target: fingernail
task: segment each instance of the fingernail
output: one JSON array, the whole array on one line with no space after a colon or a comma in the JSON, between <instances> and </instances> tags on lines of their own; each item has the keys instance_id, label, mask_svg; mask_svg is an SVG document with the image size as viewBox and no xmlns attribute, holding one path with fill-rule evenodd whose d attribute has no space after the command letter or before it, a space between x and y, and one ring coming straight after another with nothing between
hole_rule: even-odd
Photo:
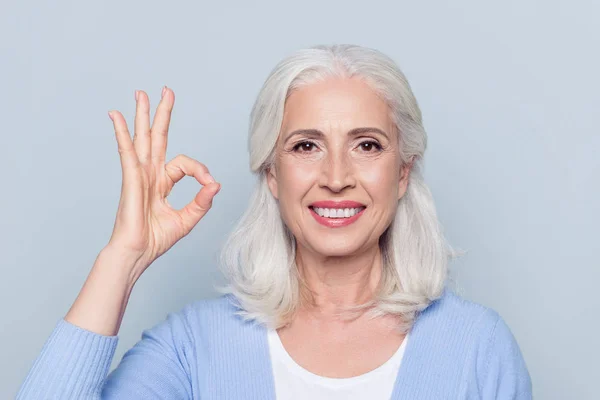
<instances>
[{"instance_id":1,"label":"fingernail","mask_svg":"<svg viewBox=\"0 0 600 400\"><path fill-rule=\"evenodd\" d=\"M108 110L108 115L110 119L114 121L113 117L110 110L109 112Z\"/></svg>"},{"instance_id":2,"label":"fingernail","mask_svg":"<svg viewBox=\"0 0 600 400\"><path fill-rule=\"evenodd\" d=\"M214 183L215 181L213 177L208 173L205 174L205 175L207 179L208 182L210 183Z\"/></svg>"},{"instance_id":3,"label":"fingernail","mask_svg":"<svg viewBox=\"0 0 600 400\"><path fill-rule=\"evenodd\" d=\"M137 89L135 92L135 100L138 101L139 93L139 92Z\"/></svg>"},{"instance_id":4,"label":"fingernail","mask_svg":"<svg viewBox=\"0 0 600 400\"><path fill-rule=\"evenodd\" d=\"M164 86L162 90L161 97L162 98L163 98L166 92L167 88L167 86Z\"/></svg>"}]
</instances>

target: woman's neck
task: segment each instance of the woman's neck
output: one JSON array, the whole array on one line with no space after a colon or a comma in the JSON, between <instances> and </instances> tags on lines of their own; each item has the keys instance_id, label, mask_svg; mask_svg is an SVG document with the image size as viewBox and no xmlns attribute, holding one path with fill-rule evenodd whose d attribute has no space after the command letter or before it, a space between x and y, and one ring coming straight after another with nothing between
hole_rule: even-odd
<instances>
[{"instance_id":1,"label":"woman's neck","mask_svg":"<svg viewBox=\"0 0 600 400\"><path fill-rule=\"evenodd\" d=\"M382 262L380 249L376 246L372 249L363 253L342 257L325 257L313 253L299 247L296 254L296 263L300 276L306 286L304 294L309 301L303 306L309 308L311 312L326 315L334 314L345 307L363 304L372 298L381 277Z\"/></svg>"}]
</instances>

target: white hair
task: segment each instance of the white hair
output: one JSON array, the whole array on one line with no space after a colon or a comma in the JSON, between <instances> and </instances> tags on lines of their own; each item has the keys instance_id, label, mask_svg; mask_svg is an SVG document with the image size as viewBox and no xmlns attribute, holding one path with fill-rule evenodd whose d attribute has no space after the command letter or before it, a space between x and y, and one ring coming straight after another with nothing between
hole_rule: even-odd
<instances>
[{"instance_id":1,"label":"white hair","mask_svg":"<svg viewBox=\"0 0 600 400\"><path fill-rule=\"evenodd\" d=\"M363 78L387 103L399 137L400 158L402 164L412 163L407 191L399 201L394 220L381 237L379 243L382 255L382 270L380 282L374 297L367 303L351 308L352 312L367 310L374 317L389 314L401 317L402 322L398 329L403 332L409 330L420 311L442 295L448 279L448 262L460 254L446 242L438 219L432 195L422 176L422 161L427 143L427 136L423 127L421 112L407 80L394 61L377 50L354 45L322 45L298 51L282 60L269 75L258 95L250 116L249 138L250 168L259 178L248 208L224 245L221 255L221 268L229 284L216 290L233 294L240 305L239 315L248 320L256 320L271 328L279 328L288 323L300 305L302 280L295 263L295 240L281 218L277 201L268 188L266 176L274 161L276 143L281 129L286 99L296 88L332 77Z\"/></svg>"}]
</instances>

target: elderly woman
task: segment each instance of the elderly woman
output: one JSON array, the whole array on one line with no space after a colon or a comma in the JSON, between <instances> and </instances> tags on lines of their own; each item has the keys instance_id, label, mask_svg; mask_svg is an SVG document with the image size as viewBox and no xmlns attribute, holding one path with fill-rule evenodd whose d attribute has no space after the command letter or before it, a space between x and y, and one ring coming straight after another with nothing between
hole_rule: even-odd
<instances>
[{"instance_id":1,"label":"elderly woman","mask_svg":"<svg viewBox=\"0 0 600 400\"><path fill-rule=\"evenodd\" d=\"M445 242L433 202L420 170L427 139L418 105L405 77L392 60L374 49L340 44L301 50L280 62L265 82L252 109L249 133L250 164L259 181L247 211L223 248L222 266L229 283L220 297L191 303L178 312L169 314L165 321L143 332L141 340L125 354L117 368L108 375L118 338L117 334L133 286L149 265L190 232L209 209L220 187L203 164L181 154L165 164L168 129L175 93L165 87L151 127L149 120L149 101L145 92L138 91L133 142L123 116L117 111L109 113L114 123L123 173L122 193L113 234L98 257L75 303L54 329L22 386L17 398L196 399L531 399L531 381L519 347L505 322L495 311L457 297L447 286L447 263L457 253ZM179 211L171 208L166 199L174 184L188 174L204 185L192 202Z\"/></svg>"}]
</instances>

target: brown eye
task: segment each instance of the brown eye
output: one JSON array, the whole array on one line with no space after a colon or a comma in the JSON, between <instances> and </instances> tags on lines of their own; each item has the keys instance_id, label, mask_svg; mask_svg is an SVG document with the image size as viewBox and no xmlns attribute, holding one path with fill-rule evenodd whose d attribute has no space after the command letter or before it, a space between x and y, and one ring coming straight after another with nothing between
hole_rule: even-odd
<instances>
[{"instance_id":1,"label":"brown eye","mask_svg":"<svg viewBox=\"0 0 600 400\"><path fill-rule=\"evenodd\" d=\"M305 141L306 142L301 142L296 144L293 148L294 151L301 152L309 152L311 151L316 147L315 144L311 142Z\"/></svg>"},{"instance_id":2,"label":"brown eye","mask_svg":"<svg viewBox=\"0 0 600 400\"><path fill-rule=\"evenodd\" d=\"M368 141L364 142L361 142L359 146L363 151L368 152L378 151L381 150L381 146L376 142L372 141Z\"/></svg>"}]
</instances>

